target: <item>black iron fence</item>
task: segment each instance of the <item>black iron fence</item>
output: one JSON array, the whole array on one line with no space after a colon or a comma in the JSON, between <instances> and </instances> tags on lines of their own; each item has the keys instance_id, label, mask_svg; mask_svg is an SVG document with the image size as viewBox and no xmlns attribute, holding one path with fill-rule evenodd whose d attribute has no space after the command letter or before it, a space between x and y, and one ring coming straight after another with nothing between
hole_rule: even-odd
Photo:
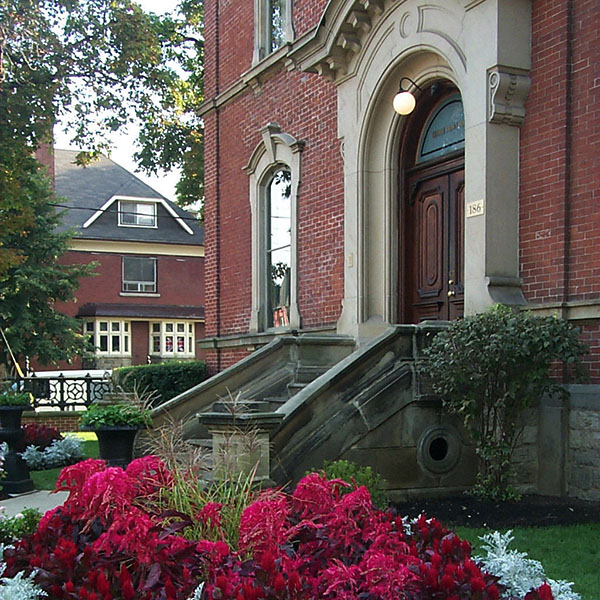
<instances>
[{"instance_id":1,"label":"black iron fence","mask_svg":"<svg viewBox=\"0 0 600 600\"><path fill-rule=\"evenodd\" d=\"M87 376L79 377L67 377L60 375L56 377L28 377L12 379L8 382L9 387L17 391L25 391L31 393L33 397L33 407L38 408L47 408L55 410L66 411L87 407L94 401L102 400L104 394L112 391L112 384L107 378Z\"/></svg>"}]
</instances>

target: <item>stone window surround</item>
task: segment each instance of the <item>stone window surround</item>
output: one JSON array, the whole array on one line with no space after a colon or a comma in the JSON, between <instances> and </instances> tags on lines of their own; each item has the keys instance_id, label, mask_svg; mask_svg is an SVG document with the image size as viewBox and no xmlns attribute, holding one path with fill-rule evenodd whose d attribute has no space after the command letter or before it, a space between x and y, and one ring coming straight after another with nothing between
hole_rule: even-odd
<instances>
[{"instance_id":1,"label":"stone window surround","mask_svg":"<svg viewBox=\"0 0 600 600\"><path fill-rule=\"evenodd\" d=\"M267 321L266 274L264 266L264 259L266 248L265 236L267 227L265 205L267 198L267 187L273 174L278 168L285 167L291 171L291 259L289 327L272 331L283 331L300 328L301 319L298 307L297 279L298 269L297 242L297 208L298 188L301 177L301 153L304 147L304 143L281 131L281 127L273 121L261 129L262 141L258 144L244 170L249 174L249 196L252 218L252 308L249 329L250 334L267 330Z\"/></svg>"},{"instance_id":2,"label":"stone window surround","mask_svg":"<svg viewBox=\"0 0 600 600\"><path fill-rule=\"evenodd\" d=\"M273 52L270 47L271 31L270 0L254 0L254 51L252 65L257 64ZM293 21L292 16L293 4L293 0L284 0L286 21L284 27L284 37L286 42L291 42L294 38Z\"/></svg>"}]
</instances>

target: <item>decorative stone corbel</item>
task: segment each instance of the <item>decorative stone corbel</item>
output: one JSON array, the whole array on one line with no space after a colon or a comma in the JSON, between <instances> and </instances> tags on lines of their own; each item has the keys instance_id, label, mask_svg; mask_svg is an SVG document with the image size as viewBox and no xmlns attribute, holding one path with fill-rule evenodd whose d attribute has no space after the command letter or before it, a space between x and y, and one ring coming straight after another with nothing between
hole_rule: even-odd
<instances>
[{"instance_id":1,"label":"decorative stone corbel","mask_svg":"<svg viewBox=\"0 0 600 600\"><path fill-rule=\"evenodd\" d=\"M265 149L270 162L273 163L275 162L275 144L274 135L281 133L281 127L278 123L274 122L270 122L260 130Z\"/></svg>"},{"instance_id":2,"label":"decorative stone corbel","mask_svg":"<svg viewBox=\"0 0 600 600\"><path fill-rule=\"evenodd\" d=\"M511 71L505 68L497 66L488 71L489 114L488 118L491 123L505 124L518 127L522 125L525 115L525 103L530 87L530 78L527 73Z\"/></svg>"}]
</instances>

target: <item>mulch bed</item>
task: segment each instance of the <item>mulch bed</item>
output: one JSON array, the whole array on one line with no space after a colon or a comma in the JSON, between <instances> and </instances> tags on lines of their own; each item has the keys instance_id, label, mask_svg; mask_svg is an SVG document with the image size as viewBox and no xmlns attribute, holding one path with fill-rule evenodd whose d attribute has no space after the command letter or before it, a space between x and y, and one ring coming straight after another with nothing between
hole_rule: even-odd
<instances>
[{"instance_id":1,"label":"mulch bed","mask_svg":"<svg viewBox=\"0 0 600 600\"><path fill-rule=\"evenodd\" d=\"M401 515L416 517L423 512L428 517L434 517L450 528L459 526L478 527L493 529L505 529L517 527L550 526L555 525L570 525L588 523L600 523L600 502L590 502L569 498L560 498L531 495L525 496L518 502L492 502L482 501L466 496L437 499L413 500L394 504Z\"/></svg>"}]
</instances>

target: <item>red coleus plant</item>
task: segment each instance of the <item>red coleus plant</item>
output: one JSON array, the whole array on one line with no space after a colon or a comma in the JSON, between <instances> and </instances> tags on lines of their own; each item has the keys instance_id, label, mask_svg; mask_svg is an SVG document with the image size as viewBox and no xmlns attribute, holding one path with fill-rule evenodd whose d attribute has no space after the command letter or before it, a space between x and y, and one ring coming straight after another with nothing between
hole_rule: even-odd
<instances>
[{"instance_id":1,"label":"red coleus plant","mask_svg":"<svg viewBox=\"0 0 600 600\"><path fill-rule=\"evenodd\" d=\"M132 461L126 471L119 468L107 468L103 461L87 460L62 470L56 488L69 491L69 496L64 505L45 514L35 534L24 538L12 549L6 550L4 556L7 565L5 576L12 577L19 571L36 572L35 580L51 598L75 600L185 600L200 583L204 567L202 553L196 549L196 544L176 535L170 535L160 526L158 517L145 508L149 496L168 483L168 471L154 456Z\"/></svg>"},{"instance_id":2,"label":"red coleus plant","mask_svg":"<svg viewBox=\"0 0 600 600\"><path fill-rule=\"evenodd\" d=\"M21 452L25 450L28 446L33 445L42 451L51 445L53 441L63 439L62 435L58 429L41 424L35 423L30 423L23 426L23 429L25 433L23 440L18 445L18 450Z\"/></svg>"},{"instance_id":3,"label":"red coleus plant","mask_svg":"<svg viewBox=\"0 0 600 600\"><path fill-rule=\"evenodd\" d=\"M209 555L206 597L237 600L271 598L275 599L390 600L414 599L481 600L498 600L501 591L496 578L482 572L470 557L470 545L442 527L438 521L423 517L409 525L393 512L373 509L367 489L359 488L343 496L339 493L342 482L328 481L319 474L312 474L301 480L292 496L267 491L243 513L240 525L240 554L253 557L244 562L237 556L214 551Z\"/></svg>"},{"instance_id":4,"label":"red coleus plant","mask_svg":"<svg viewBox=\"0 0 600 600\"><path fill-rule=\"evenodd\" d=\"M208 503L194 516L216 541L184 539L176 533L191 524L191 517L172 511L158 515L149 499L171 483L171 476L161 461L153 456L132 462L126 471L106 467L102 461L88 460L63 470L56 487L71 492L64 505L45 514L36 533L20 541L14 549L5 550L6 576L14 576L18 571L35 572L35 580L52 599L85 600L185 600L202 580L205 584L202 598L220 600L499 600L503 589L494 577L482 571L472 559L470 545L435 521L424 516L408 524L396 512L375 510L364 486L342 496L340 489L348 485L313 473L302 480L292 495L272 490L263 492L243 513L239 528L239 547L234 550L225 543L221 525L222 504ZM553 600L549 586L542 586L527 596L525 600Z\"/></svg>"}]
</instances>

